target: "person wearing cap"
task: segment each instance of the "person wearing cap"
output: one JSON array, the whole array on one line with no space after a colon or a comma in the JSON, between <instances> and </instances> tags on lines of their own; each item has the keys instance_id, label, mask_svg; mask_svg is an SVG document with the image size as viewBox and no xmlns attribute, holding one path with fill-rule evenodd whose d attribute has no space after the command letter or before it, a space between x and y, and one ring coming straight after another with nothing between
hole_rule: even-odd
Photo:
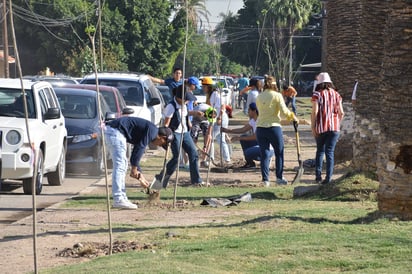
<instances>
[{"instance_id":1,"label":"person wearing cap","mask_svg":"<svg viewBox=\"0 0 412 274\"><path fill-rule=\"evenodd\" d=\"M191 100L187 101L186 104L189 114L193 113L195 103L196 103L197 99L195 95L193 94L193 90L198 89L196 88L201 88L199 79L196 77L192 76L183 82L186 88L186 92L190 92L193 96L191 96ZM186 169L186 171L189 167L187 163L188 161L188 157L186 153L182 153L180 159L179 168ZM192 127L193 115L189 115L188 117L189 121L188 125L189 131Z\"/></svg>"},{"instance_id":2,"label":"person wearing cap","mask_svg":"<svg viewBox=\"0 0 412 274\"><path fill-rule=\"evenodd\" d=\"M233 141L239 140L245 159L246 163L241 168L251 168L256 166L255 161L261 161L260 152L260 148L257 142L256 137L256 123L259 113L257 108L256 103L252 102L254 103L249 104L248 111L249 120L247 124L240 128L231 129L227 128L220 129L224 132L232 134L243 134L239 136L234 136L230 139ZM274 154L273 149L271 149L270 159ZM252 134L244 134L249 132L252 132Z\"/></svg>"},{"instance_id":3,"label":"person wearing cap","mask_svg":"<svg viewBox=\"0 0 412 274\"><path fill-rule=\"evenodd\" d=\"M340 123L344 115L341 95L336 90L328 73L327 72L323 72L318 75L318 82L311 100L312 104L311 121L312 134L315 138L317 147L315 162L315 179L317 183L327 184L331 182L334 168L334 150L340 134ZM322 182L322 176L323 158L326 157L326 175L324 180Z\"/></svg>"},{"instance_id":4,"label":"person wearing cap","mask_svg":"<svg viewBox=\"0 0 412 274\"><path fill-rule=\"evenodd\" d=\"M167 104L164 110L164 116L165 118L164 125L173 131L174 138L171 143L172 157L166 164L166 170L163 170L155 176L156 179L150 189L156 189L167 188L170 177L174 172L178 166L180 145L182 141L182 150L188 154L189 162L189 169L191 182L193 185L200 186L204 185L200 175L198 163L199 158L196 147L192 139L188 130L188 116L189 114L185 103L188 101L194 100L194 96L191 92L187 92L186 88L182 85L174 88L174 100Z\"/></svg>"},{"instance_id":5,"label":"person wearing cap","mask_svg":"<svg viewBox=\"0 0 412 274\"><path fill-rule=\"evenodd\" d=\"M285 185L289 182L283 177L284 159L284 145L283 134L281 124L281 118L282 116L291 121L292 120L298 122L298 120L294 113L286 107L282 94L278 91L275 77L269 75L265 80L264 89L258 96L256 100L256 104L259 111L259 118L257 121L256 137L261 151L261 171L263 184L268 188L270 185L269 177L270 149L270 144L273 148L275 153L276 181L276 185Z\"/></svg>"},{"instance_id":6,"label":"person wearing cap","mask_svg":"<svg viewBox=\"0 0 412 274\"><path fill-rule=\"evenodd\" d=\"M229 146L226 140L226 134L220 131L220 127L228 127L229 123L229 117L226 111L226 106L221 103L221 99L219 93L214 86L214 81L209 77L204 77L202 80L202 87L203 91L206 95L206 103L216 110L217 115L215 124L214 122L212 128L207 137L207 144L204 151L209 152L210 158L214 159L214 141L218 140L220 147L221 147L222 157L226 165L231 162L231 158Z\"/></svg>"},{"instance_id":7,"label":"person wearing cap","mask_svg":"<svg viewBox=\"0 0 412 274\"><path fill-rule=\"evenodd\" d=\"M139 180L142 186L146 188L149 186L141 171L140 162L149 143L166 148L173 138L173 132L168 128L163 127L159 128L149 121L138 117L133 117L125 116L106 122L105 132L105 139L112 156L113 167L112 178L112 184L113 208L136 209L137 205L130 202L127 198L125 184L125 177L128 166L127 151L127 143L133 144L133 149L131 153L130 160L131 167L130 176Z\"/></svg>"},{"instance_id":8,"label":"person wearing cap","mask_svg":"<svg viewBox=\"0 0 412 274\"><path fill-rule=\"evenodd\" d=\"M296 102L297 91L296 90L293 86L284 84L282 86L282 93L284 97L285 103L287 107L291 104L292 110L293 111L295 115L297 115Z\"/></svg>"}]
</instances>

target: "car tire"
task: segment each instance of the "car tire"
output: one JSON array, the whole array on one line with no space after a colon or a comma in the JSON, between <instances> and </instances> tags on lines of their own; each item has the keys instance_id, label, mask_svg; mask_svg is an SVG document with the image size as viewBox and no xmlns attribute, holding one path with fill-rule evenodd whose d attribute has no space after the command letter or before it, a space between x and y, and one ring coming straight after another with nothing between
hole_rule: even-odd
<instances>
[{"instance_id":1,"label":"car tire","mask_svg":"<svg viewBox=\"0 0 412 274\"><path fill-rule=\"evenodd\" d=\"M55 186L59 186L63 184L65 178L65 174L66 170L65 163L66 157L65 159L66 153L65 145L64 147L63 145L59 161L55 171L47 174L47 177L49 185Z\"/></svg>"},{"instance_id":2,"label":"car tire","mask_svg":"<svg viewBox=\"0 0 412 274\"><path fill-rule=\"evenodd\" d=\"M37 161L37 169L35 181L35 192L37 196L41 193L43 184L44 168L43 154L41 150L40 149L38 154ZM30 195L33 193L32 184L32 178L28 178L23 180L23 190L24 194Z\"/></svg>"}]
</instances>

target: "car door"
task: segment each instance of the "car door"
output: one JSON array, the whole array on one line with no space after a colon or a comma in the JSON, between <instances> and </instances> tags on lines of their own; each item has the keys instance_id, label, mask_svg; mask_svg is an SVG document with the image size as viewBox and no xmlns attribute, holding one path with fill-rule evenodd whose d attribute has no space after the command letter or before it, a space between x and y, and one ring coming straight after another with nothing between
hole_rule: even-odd
<instances>
[{"instance_id":1,"label":"car door","mask_svg":"<svg viewBox=\"0 0 412 274\"><path fill-rule=\"evenodd\" d=\"M46 143L46 147L44 163L45 170L53 169L56 165L59 160L63 145L64 135L66 131L65 127L64 118L61 114L58 119L45 119L45 114L49 108L60 108L57 98L53 90L49 87L42 87L39 91L39 96L40 100L43 129L40 131L44 133L44 139Z\"/></svg>"},{"instance_id":2,"label":"car door","mask_svg":"<svg viewBox=\"0 0 412 274\"><path fill-rule=\"evenodd\" d=\"M148 107L149 107L152 115L152 122L157 126L161 125L162 115L162 108L163 110L162 103L163 99L161 94L157 88L155 87L149 79L145 79L142 84L143 84L144 90L146 95Z\"/></svg>"}]
</instances>

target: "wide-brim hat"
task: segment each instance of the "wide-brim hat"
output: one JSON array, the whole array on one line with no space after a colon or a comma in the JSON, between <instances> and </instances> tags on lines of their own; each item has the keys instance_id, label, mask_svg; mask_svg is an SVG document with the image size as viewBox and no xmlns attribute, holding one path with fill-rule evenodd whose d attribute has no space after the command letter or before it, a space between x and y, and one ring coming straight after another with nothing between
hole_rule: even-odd
<instances>
[{"instance_id":1,"label":"wide-brim hat","mask_svg":"<svg viewBox=\"0 0 412 274\"><path fill-rule=\"evenodd\" d=\"M332 83L332 81L329 74L327 72L323 72L318 75L318 84L327 83Z\"/></svg>"}]
</instances>

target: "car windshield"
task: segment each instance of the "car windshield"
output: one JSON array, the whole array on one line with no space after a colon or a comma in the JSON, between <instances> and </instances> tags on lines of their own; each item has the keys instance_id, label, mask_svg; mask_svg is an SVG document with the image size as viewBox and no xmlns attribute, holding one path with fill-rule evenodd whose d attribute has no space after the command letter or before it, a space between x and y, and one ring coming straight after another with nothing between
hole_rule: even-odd
<instances>
[{"instance_id":1,"label":"car windshield","mask_svg":"<svg viewBox=\"0 0 412 274\"><path fill-rule=\"evenodd\" d=\"M125 100L127 105L134 106L143 106L144 102L144 93L143 89L140 84L136 81L123 80L115 79L103 79L99 78L100 85L112 86L117 88L120 92ZM81 82L84 83L91 84L95 84L95 79L88 79Z\"/></svg>"},{"instance_id":2,"label":"car windshield","mask_svg":"<svg viewBox=\"0 0 412 274\"><path fill-rule=\"evenodd\" d=\"M57 95L61 108L62 112L65 118L80 119L91 119L95 118L97 113L96 108L96 104L95 97L88 96L74 95Z\"/></svg>"},{"instance_id":3,"label":"car windshield","mask_svg":"<svg viewBox=\"0 0 412 274\"><path fill-rule=\"evenodd\" d=\"M24 100L21 89L12 89L0 88L0 116L15 117L20 118L24 118L25 116ZM33 93L29 90L25 90L27 104L27 108L28 118L35 118L36 116L34 105Z\"/></svg>"}]
</instances>

